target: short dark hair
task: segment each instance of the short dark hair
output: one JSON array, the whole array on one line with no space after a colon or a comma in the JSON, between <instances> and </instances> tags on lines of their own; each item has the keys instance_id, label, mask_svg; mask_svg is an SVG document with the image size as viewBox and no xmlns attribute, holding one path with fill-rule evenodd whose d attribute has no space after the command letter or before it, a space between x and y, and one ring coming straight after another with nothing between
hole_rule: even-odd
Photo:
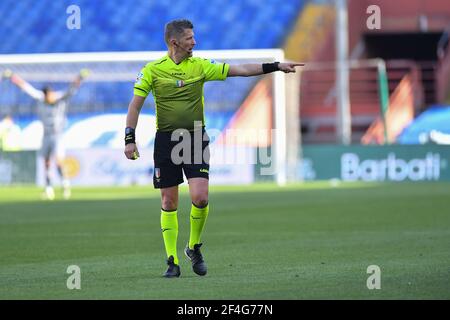
<instances>
[{"instance_id":1,"label":"short dark hair","mask_svg":"<svg viewBox=\"0 0 450 320\"><path fill-rule=\"evenodd\" d=\"M51 86L47 85L43 87L42 90L45 95L47 95L47 94L49 91L53 91L53 88Z\"/></svg>"},{"instance_id":2,"label":"short dark hair","mask_svg":"<svg viewBox=\"0 0 450 320\"><path fill-rule=\"evenodd\" d=\"M193 29L194 27L191 21L190 21L186 19L178 19L168 22L165 26L165 41L168 47L169 45L169 41L172 37L176 37L178 39L180 35L184 32L185 29Z\"/></svg>"}]
</instances>

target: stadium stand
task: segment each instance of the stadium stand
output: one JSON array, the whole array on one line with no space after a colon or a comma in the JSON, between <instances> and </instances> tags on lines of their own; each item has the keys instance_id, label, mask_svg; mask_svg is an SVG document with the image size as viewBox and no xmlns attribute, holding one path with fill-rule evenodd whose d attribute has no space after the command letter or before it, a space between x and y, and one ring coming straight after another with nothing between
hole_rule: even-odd
<instances>
[{"instance_id":1,"label":"stadium stand","mask_svg":"<svg viewBox=\"0 0 450 320\"><path fill-rule=\"evenodd\" d=\"M275 48L283 45L284 37L294 21L303 5L304 1L300 0L282 1L270 0L266 1L252 0L230 2L223 0L197 0L194 7L189 2L168 0L152 1L141 0L121 1L116 0L102 1L70 0L46 2L26 0L18 2L14 0L2 0L0 4L0 12L4 12L0 37L3 41L0 49L0 53L88 52L97 51L122 51L165 50L163 35L164 25L168 20L184 17L193 21L198 42L197 49L216 49ZM66 27L67 14L65 9L72 4L79 5L81 13L81 32L72 31L61 36L61 29Z\"/></svg>"},{"instance_id":2,"label":"stadium stand","mask_svg":"<svg viewBox=\"0 0 450 320\"><path fill-rule=\"evenodd\" d=\"M2 0L0 4L0 12L5 12L0 23L1 54L78 52L129 51L153 51L166 50L163 36L165 23L171 19L187 18L194 22L197 43L196 50L277 48L282 46L304 4L304 0L282 1L270 0L266 1L252 0L230 2L225 0L197 0L194 6L186 1L163 0L159 1L134 0L128 1L111 0L107 1L68 0L47 2L26 0L18 2L14 0ZM121 111L126 109L132 94L129 83L87 83L72 100L70 113L86 112ZM240 79L239 86L235 86L232 81L220 85L208 84L205 94L209 109L235 110L243 101L255 83L255 78ZM28 115L34 102L14 88L14 93L0 96L0 104L6 113L12 106L17 114ZM67 7L74 4L80 6L81 22L81 30L67 30L66 21L69 16L66 12ZM45 83L31 83L39 88ZM58 88L63 88L65 84L54 84ZM216 99L225 99L219 103ZM3 82L2 86L9 85Z\"/></svg>"},{"instance_id":3,"label":"stadium stand","mask_svg":"<svg viewBox=\"0 0 450 320\"><path fill-rule=\"evenodd\" d=\"M395 142L402 129L418 115L432 105L446 105L445 99L449 96L450 66L450 47L448 43L450 28L450 6L442 1L398 0L395 6L388 0L348 0L349 55L351 59L358 60L382 58L386 63L390 104L391 111L396 109L395 104L400 104L407 113L396 112L388 121L395 130L388 132L389 142ZM336 68L332 67L306 71L302 72L300 106L302 126L302 140L304 144L325 143L335 143L339 141L336 131L337 99L335 83ZM375 133L373 129L379 121L380 107L380 95L377 71L372 67L361 67L350 70L349 80L352 124L352 143L375 144L385 143L382 130ZM332 12L325 1L323 6L318 5L303 10L303 14L309 13L308 17L297 24L294 30L302 37L301 31L309 28L319 41L309 43L305 35L303 43L296 44L293 48L303 45L309 55L307 65L313 62L326 64L335 59L335 17L327 12ZM374 3L383 8L382 28L378 30L369 30L366 24L367 8ZM295 51L292 56L300 54Z\"/></svg>"}]
</instances>

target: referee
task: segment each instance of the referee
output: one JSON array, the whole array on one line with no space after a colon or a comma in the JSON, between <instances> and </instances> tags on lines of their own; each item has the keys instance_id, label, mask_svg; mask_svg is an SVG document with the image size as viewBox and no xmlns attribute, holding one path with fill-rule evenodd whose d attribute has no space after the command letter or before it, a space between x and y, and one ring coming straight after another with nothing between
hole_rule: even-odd
<instances>
[{"instance_id":1,"label":"referee","mask_svg":"<svg viewBox=\"0 0 450 320\"><path fill-rule=\"evenodd\" d=\"M209 161L209 139L205 132L203 86L206 81L224 80L228 77L239 76L254 76L276 71L295 72L295 67L303 65L299 63L276 63L230 65L200 58L192 57L193 49L196 44L194 37L193 25L188 19L170 21L165 27L165 39L168 49L167 55L146 65L139 74L134 85L134 95L128 107L125 134L125 154L128 159L135 160L140 156L135 143L135 132L140 111L148 94L152 91L156 107L156 134L154 146L154 174L153 179L154 187L161 190L161 227L167 258L168 269L163 276L168 278L181 276L177 252L178 221L177 217L178 199L178 185L183 182L183 172L187 179L192 203L190 215L190 238L184 252L192 264L193 271L200 276L206 275L207 268L200 250L202 233L209 211L208 197ZM188 154L184 154L185 149L181 152L183 160L175 159L173 149L182 140L189 147ZM200 143L202 145L200 158L197 149L193 147ZM199 137L200 141L194 141L194 137Z\"/></svg>"}]
</instances>

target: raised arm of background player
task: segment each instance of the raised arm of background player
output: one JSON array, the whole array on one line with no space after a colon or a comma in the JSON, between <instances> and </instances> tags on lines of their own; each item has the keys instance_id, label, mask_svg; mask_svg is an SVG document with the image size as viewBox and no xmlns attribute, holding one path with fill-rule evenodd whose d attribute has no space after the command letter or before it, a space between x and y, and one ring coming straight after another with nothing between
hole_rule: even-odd
<instances>
[{"instance_id":1,"label":"raised arm of background player","mask_svg":"<svg viewBox=\"0 0 450 320\"><path fill-rule=\"evenodd\" d=\"M45 100L45 95L43 91L35 88L29 83L23 79L18 75L9 70L5 70L3 74L3 78L9 78L13 84L14 84L31 97L36 100L44 102ZM60 100L69 98L70 96L74 94L80 85L82 80L88 75L89 71L83 68L71 84L68 90L64 92L55 91L55 101L52 101L52 103L56 103Z\"/></svg>"},{"instance_id":2,"label":"raised arm of background player","mask_svg":"<svg viewBox=\"0 0 450 320\"><path fill-rule=\"evenodd\" d=\"M10 79L10 81L14 84L31 97L36 100L40 101L44 101L45 97L43 91L39 90L35 88L29 83L16 74L15 74L10 70L5 70L3 73L3 78Z\"/></svg>"},{"instance_id":3,"label":"raised arm of background player","mask_svg":"<svg viewBox=\"0 0 450 320\"><path fill-rule=\"evenodd\" d=\"M227 77L231 77L240 76L244 77L261 75L265 73L264 72L262 64L241 64L237 65L230 65ZM126 127L135 129L137 125L140 111L146 98L134 95L129 105L128 110L126 122ZM281 71L287 73L296 73L295 67L300 66L304 66L304 63L276 63L274 67L278 68L271 71ZM139 157L139 153L135 143L126 144L124 153L128 159L135 160Z\"/></svg>"},{"instance_id":4,"label":"raised arm of background player","mask_svg":"<svg viewBox=\"0 0 450 320\"><path fill-rule=\"evenodd\" d=\"M89 75L90 71L87 69L82 69L76 77L72 82L68 90L64 92L58 92L58 94L56 98L57 101L67 99L73 95L81 85L81 81L83 80Z\"/></svg>"}]
</instances>

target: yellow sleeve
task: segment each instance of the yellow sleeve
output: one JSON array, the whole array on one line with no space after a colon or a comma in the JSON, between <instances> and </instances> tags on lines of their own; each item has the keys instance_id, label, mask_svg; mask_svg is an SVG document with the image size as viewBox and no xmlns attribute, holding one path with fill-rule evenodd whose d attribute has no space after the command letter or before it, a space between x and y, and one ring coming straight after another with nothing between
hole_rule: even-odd
<instances>
[{"instance_id":1,"label":"yellow sleeve","mask_svg":"<svg viewBox=\"0 0 450 320\"><path fill-rule=\"evenodd\" d=\"M215 60L203 59L201 61L205 75L205 81L224 80L228 77L227 76L229 68L229 64L213 61Z\"/></svg>"},{"instance_id":2,"label":"yellow sleeve","mask_svg":"<svg viewBox=\"0 0 450 320\"><path fill-rule=\"evenodd\" d=\"M134 95L140 96L146 98L152 90L152 85L151 87L152 82L151 75L147 67L144 67L138 75L134 84Z\"/></svg>"}]
</instances>

